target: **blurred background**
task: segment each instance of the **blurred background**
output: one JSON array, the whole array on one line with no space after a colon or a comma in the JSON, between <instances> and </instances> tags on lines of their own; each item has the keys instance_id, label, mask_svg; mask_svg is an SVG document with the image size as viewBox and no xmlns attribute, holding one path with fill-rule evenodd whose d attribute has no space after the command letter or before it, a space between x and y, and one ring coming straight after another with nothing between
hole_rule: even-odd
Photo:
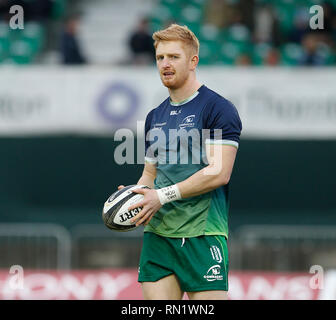
<instances>
[{"instance_id":1,"label":"blurred background","mask_svg":"<svg viewBox=\"0 0 336 320\"><path fill-rule=\"evenodd\" d=\"M0 0L0 299L25 298L48 299L141 298L141 292L136 280L138 263L142 242L142 228L126 233L113 232L103 225L101 214L104 203L120 184L135 184L142 171L141 143L143 124L147 113L167 97L167 90L161 84L156 70L151 33L174 22L188 26L200 39L200 62L198 74L201 81L233 102L239 111L243 124L243 133L230 185L229 246L232 299L336 299L336 85L336 1L290 0L68 0ZM11 291L9 269L14 265L20 265L31 274L25 291ZM325 278L323 291L312 287L310 269L314 264L323 267ZM124 163L116 161L115 150L133 134L138 140L126 143L133 156ZM23 7L24 29L10 27L10 22L17 12L9 12L14 4ZM309 10L317 4L323 11L323 29L312 29L310 22L315 13ZM78 286L87 290L83 296L76 296ZM40 278L33 277L34 272L45 272Z\"/></svg>"}]
</instances>

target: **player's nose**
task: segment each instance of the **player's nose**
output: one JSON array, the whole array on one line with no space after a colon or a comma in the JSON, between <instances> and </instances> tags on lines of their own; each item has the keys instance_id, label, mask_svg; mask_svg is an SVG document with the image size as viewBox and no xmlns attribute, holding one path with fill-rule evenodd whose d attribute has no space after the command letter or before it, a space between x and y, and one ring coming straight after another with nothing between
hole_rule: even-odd
<instances>
[{"instance_id":1,"label":"player's nose","mask_svg":"<svg viewBox=\"0 0 336 320\"><path fill-rule=\"evenodd\" d=\"M165 68L169 68L170 66L170 60L166 58L165 57L162 61L162 66L165 70Z\"/></svg>"}]
</instances>

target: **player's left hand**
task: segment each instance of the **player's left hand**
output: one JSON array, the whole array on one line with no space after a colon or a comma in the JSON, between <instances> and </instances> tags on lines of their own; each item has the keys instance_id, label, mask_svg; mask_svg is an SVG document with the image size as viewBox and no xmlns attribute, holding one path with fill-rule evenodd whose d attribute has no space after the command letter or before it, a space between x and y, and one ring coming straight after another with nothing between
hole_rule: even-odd
<instances>
[{"instance_id":1,"label":"player's left hand","mask_svg":"<svg viewBox=\"0 0 336 320\"><path fill-rule=\"evenodd\" d=\"M136 208L141 207L142 207L142 210L133 218L131 220L132 223L136 222L136 226L139 226L140 224L147 225L153 216L161 207L162 206L158 197L157 192L153 189L148 189L138 188L140 189L136 189L132 190L132 192L144 195L144 199L140 202L137 203L133 205L128 208L129 211Z\"/></svg>"}]
</instances>

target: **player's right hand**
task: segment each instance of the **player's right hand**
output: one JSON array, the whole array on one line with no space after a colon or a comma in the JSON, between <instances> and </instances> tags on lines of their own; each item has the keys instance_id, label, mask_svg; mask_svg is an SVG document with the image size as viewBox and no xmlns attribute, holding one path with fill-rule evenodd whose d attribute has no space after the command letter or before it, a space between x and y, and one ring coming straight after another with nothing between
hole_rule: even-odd
<instances>
[{"instance_id":1,"label":"player's right hand","mask_svg":"<svg viewBox=\"0 0 336 320\"><path fill-rule=\"evenodd\" d=\"M118 188L118 190L120 190L126 187L123 185L119 185Z\"/></svg>"}]
</instances>

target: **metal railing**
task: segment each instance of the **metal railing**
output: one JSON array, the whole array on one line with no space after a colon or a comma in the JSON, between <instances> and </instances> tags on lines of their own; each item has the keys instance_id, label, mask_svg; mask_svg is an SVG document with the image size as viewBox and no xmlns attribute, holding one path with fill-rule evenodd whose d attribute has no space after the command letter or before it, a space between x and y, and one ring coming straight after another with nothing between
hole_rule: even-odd
<instances>
[{"instance_id":1,"label":"metal railing","mask_svg":"<svg viewBox=\"0 0 336 320\"><path fill-rule=\"evenodd\" d=\"M131 232L114 232L106 228L103 224L91 225L78 225L70 230L56 224L27 224L7 223L0 225L0 268L8 268L13 265L20 265L27 269L82 269L117 268L137 267L141 251L143 230L141 227ZM246 225L230 233L229 243L230 270L302 271L307 271L313 265L320 265L326 268L336 268L336 227L324 226L255 225Z\"/></svg>"},{"instance_id":2,"label":"metal railing","mask_svg":"<svg viewBox=\"0 0 336 320\"><path fill-rule=\"evenodd\" d=\"M288 271L295 271L308 270L313 265L321 265L327 268L336 268L336 226L313 226L275 225L247 225L239 228L235 233L236 252L231 254L235 257L237 263L234 268L238 269L261 270Z\"/></svg>"},{"instance_id":3,"label":"metal railing","mask_svg":"<svg viewBox=\"0 0 336 320\"><path fill-rule=\"evenodd\" d=\"M20 265L25 268L30 269L71 269L71 250L72 246L71 237L68 231L62 226L55 224L42 224L38 223L34 224L0 223L0 268L8 268L13 265Z\"/></svg>"},{"instance_id":4,"label":"metal railing","mask_svg":"<svg viewBox=\"0 0 336 320\"><path fill-rule=\"evenodd\" d=\"M75 227L71 230L73 249L73 254L72 263L73 267L78 269L85 268L131 267L137 267L138 265L142 242L143 228L139 227L131 232L118 232L112 231L102 224L98 225L83 224Z\"/></svg>"}]
</instances>

